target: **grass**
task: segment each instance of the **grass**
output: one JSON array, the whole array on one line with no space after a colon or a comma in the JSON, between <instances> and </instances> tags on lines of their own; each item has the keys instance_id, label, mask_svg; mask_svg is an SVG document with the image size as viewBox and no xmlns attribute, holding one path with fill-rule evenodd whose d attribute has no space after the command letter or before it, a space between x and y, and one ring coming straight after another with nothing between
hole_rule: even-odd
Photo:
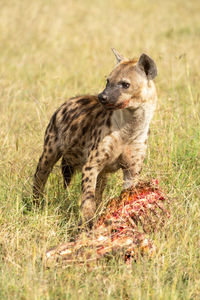
<instances>
[{"instance_id":1,"label":"grass","mask_svg":"<svg viewBox=\"0 0 200 300\"><path fill-rule=\"evenodd\" d=\"M200 299L200 246L199 225L200 215L199 204L200 182L200 102L199 47L200 29L199 20L200 4L198 0L185 1L135 0L97 1L43 0L27 1L1 0L0 5L0 145L1 152L0 169L0 299L12 300L61 299L189 299ZM52 246L66 241L74 234L79 215L78 200L80 193L80 175L76 176L67 194L63 191L59 165L55 168L46 186L44 209L33 209L31 194L32 177L42 148L44 130L52 113L67 98L75 95L87 93L94 94L103 89L106 76L113 68L115 60L109 48L114 47L128 57L138 56L143 52L149 54L157 62L159 74L156 80L159 98L158 108L151 126L151 133L147 156L142 176L158 178L162 187L167 191L171 199L170 207L171 217L164 231L154 237L158 252L153 260L142 258L129 269L119 260L103 261L93 268L74 266L66 268L45 268L43 253ZM105 199L119 194L121 187L121 172L111 176Z\"/></svg>"}]
</instances>

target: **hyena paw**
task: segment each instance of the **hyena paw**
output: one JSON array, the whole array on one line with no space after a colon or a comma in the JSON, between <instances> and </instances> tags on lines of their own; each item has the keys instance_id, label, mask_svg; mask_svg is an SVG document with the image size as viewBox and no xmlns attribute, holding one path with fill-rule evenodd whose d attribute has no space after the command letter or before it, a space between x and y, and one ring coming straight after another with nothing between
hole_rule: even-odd
<instances>
[{"instance_id":1,"label":"hyena paw","mask_svg":"<svg viewBox=\"0 0 200 300\"><path fill-rule=\"evenodd\" d=\"M82 214L82 218L83 222L87 222L91 223L93 218L94 218L95 213L96 209L96 204L94 200L88 199L84 200L83 198L82 204L82 208L81 212Z\"/></svg>"},{"instance_id":2,"label":"hyena paw","mask_svg":"<svg viewBox=\"0 0 200 300\"><path fill-rule=\"evenodd\" d=\"M126 180L123 184L123 188L126 189L130 188L131 187L136 187L138 183L138 178L135 178L131 180Z\"/></svg>"}]
</instances>

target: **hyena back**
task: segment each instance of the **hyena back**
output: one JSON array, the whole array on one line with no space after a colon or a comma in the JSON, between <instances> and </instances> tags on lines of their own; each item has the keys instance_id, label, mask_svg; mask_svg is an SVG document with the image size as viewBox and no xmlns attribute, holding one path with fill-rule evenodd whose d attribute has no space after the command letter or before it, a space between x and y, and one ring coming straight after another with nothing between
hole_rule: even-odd
<instances>
[{"instance_id":1,"label":"hyena back","mask_svg":"<svg viewBox=\"0 0 200 300\"><path fill-rule=\"evenodd\" d=\"M97 205L100 203L106 183L107 174L116 171L121 168L124 176L124 188L137 184L139 174L141 170L146 151L149 127L156 105L157 98L155 86L153 80L157 73L156 65L152 59L143 53L138 60L129 60L121 56L117 51L113 49L115 55L118 63L107 79L107 83L104 91L97 96L88 95L69 99L53 114L45 133L43 152L41 156L34 176L33 193L36 200L42 193L46 182L51 171L56 162L62 157L62 171L65 186L69 185L72 176L76 170L82 170L82 216L83 220L87 221L93 218Z\"/></svg>"}]
</instances>

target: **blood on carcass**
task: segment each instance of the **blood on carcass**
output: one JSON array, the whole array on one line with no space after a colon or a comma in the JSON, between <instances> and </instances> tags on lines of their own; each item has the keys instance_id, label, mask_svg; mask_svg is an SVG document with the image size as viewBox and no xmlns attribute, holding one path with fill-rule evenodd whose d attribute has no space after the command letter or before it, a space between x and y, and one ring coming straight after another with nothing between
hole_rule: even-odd
<instances>
[{"instance_id":1,"label":"blood on carcass","mask_svg":"<svg viewBox=\"0 0 200 300\"><path fill-rule=\"evenodd\" d=\"M132 259L136 260L139 254L140 255L148 254L151 258L155 251L155 247L152 241L149 237L149 234L157 230L161 229L164 224L166 219L170 216L168 210L164 207L164 203L168 201L164 192L159 188L157 179L150 182L142 182L136 187L130 188L121 192L120 196L115 198L111 199L104 213L95 223L92 230L83 232L76 237L75 241L58 246L51 250L47 251L46 255L47 259L59 259L63 260L67 263L82 263L94 261L106 256L112 256L116 255L123 257L126 263L130 263Z\"/></svg>"}]
</instances>

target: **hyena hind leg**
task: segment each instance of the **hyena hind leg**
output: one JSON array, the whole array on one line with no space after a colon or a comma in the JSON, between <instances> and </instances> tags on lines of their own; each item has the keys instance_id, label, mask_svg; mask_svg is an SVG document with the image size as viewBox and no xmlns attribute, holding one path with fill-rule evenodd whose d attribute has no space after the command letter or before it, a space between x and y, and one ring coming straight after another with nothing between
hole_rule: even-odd
<instances>
[{"instance_id":1,"label":"hyena hind leg","mask_svg":"<svg viewBox=\"0 0 200 300\"><path fill-rule=\"evenodd\" d=\"M34 199L40 198L39 197L42 195L44 188L45 185L49 175L53 168L53 167L60 158L62 153L54 152L46 154L43 150L43 152L39 160L36 171L34 176L33 185L33 195Z\"/></svg>"},{"instance_id":2,"label":"hyena hind leg","mask_svg":"<svg viewBox=\"0 0 200 300\"><path fill-rule=\"evenodd\" d=\"M62 159L61 165L63 177L64 184L64 188L68 188L67 187L70 183L72 176L74 172L74 168L66 161L64 157Z\"/></svg>"}]
</instances>

